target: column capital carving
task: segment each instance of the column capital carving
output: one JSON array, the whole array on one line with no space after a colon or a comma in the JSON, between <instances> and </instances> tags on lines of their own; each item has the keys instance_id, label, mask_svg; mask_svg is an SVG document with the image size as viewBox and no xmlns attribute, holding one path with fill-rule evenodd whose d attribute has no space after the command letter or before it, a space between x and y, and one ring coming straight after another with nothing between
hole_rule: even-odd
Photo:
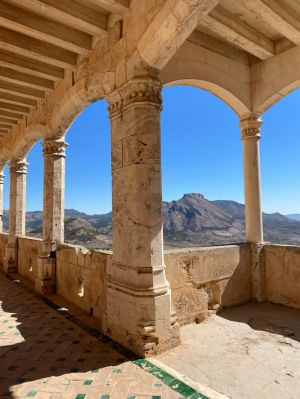
<instances>
[{"instance_id":1,"label":"column capital carving","mask_svg":"<svg viewBox=\"0 0 300 399\"><path fill-rule=\"evenodd\" d=\"M24 160L20 161L15 161L11 160L9 166L10 172L14 172L20 174L26 174L27 172L28 163Z\"/></svg>"},{"instance_id":2,"label":"column capital carving","mask_svg":"<svg viewBox=\"0 0 300 399\"><path fill-rule=\"evenodd\" d=\"M43 156L47 156L66 157L65 150L68 145L65 141L61 140L52 140L46 139L41 143L43 148Z\"/></svg>"},{"instance_id":3,"label":"column capital carving","mask_svg":"<svg viewBox=\"0 0 300 399\"><path fill-rule=\"evenodd\" d=\"M161 93L162 85L160 81L154 78L150 77L146 77L144 78L135 78L130 80L119 88L114 91L110 95L107 99L110 104L108 108L110 113L111 118L132 104L141 103L148 103L156 106L161 109L162 105L162 100Z\"/></svg>"},{"instance_id":4,"label":"column capital carving","mask_svg":"<svg viewBox=\"0 0 300 399\"><path fill-rule=\"evenodd\" d=\"M256 114L252 114L240 120L240 122L241 136L242 140L251 139L260 139L261 135L260 134L260 128L262 124L262 120L260 115Z\"/></svg>"}]
</instances>

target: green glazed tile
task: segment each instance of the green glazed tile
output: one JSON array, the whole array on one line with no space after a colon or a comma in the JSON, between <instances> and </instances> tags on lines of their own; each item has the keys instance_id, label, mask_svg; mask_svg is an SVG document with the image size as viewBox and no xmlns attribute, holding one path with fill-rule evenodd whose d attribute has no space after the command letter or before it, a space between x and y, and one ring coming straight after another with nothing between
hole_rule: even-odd
<instances>
[{"instance_id":1,"label":"green glazed tile","mask_svg":"<svg viewBox=\"0 0 300 399\"><path fill-rule=\"evenodd\" d=\"M152 396L152 399L161 399L161 396Z\"/></svg>"},{"instance_id":2,"label":"green glazed tile","mask_svg":"<svg viewBox=\"0 0 300 399\"><path fill-rule=\"evenodd\" d=\"M120 369L116 369L111 372L114 374L119 374L123 371Z\"/></svg>"},{"instance_id":3,"label":"green glazed tile","mask_svg":"<svg viewBox=\"0 0 300 399\"><path fill-rule=\"evenodd\" d=\"M156 383L155 382L154 387L161 387L164 385L161 383Z\"/></svg>"},{"instance_id":4,"label":"green glazed tile","mask_svg":"<svg viewBox=\"0 0 300 399\"><path fill-rule=\"evenodd\" d=\"M189 399L208 399L207 397L199 393L197 393L193 394L190 398L189 396Z\"/></svg>"},{"instance_id":5,"label":"green glazed tile","mask_svg":"<svg viewBox=\"0 0 300 399\"><path fill-rule=\"evenodd\" d=\"M127 396L127 399L136 399L136 396Z\"/></svg>"},{"instance_id":6,"label":"green glazed tile","mask_svg":"<svg viewBox=\"0 0 300 399\"><path fill-rule=\"evenodd\" d=\"M37 391L29 391L26 396L27 397L35 397L37 393Z\"/></svg>"},{"instance_id":7,"label":"green glazed tile","mask_svg":"<svg viewBox=\"0 0 300 399\"><path fill-rule=\"evenodd\" d=\"M93 382L93 380L85 380L83 384L84 385L91 385Z\"/></svg>"},{"instance_id":8,"label":"green glazed tile","mask_svg":"<svg viewBox=\"0 0 300 399\"><path fill-rule=\"evenodd\" d=\"M110 395L106 394L107 395L103 395L99 398L102 399L110 399Z\"/></svg>"},{"instance_id":9,"label":"green glazed tile","mask_svg":"<svg viewBox=\"0 0 300 399\"><path fill-rule=\"evenodd\" d=\"M195 391L195 390L184 383L177 379L175 379L169 384L170 388L181 394L185 397L188 397L198 392Z\"/></svg>"},{"instance_id":10,"label":"green glazed tile","mask_svg":"<svg viewBox=\"0 0 300 399\"><path fill-rule=\"evenodd\" d=\"M86 396L86 394L84 394L80 393L76 395L75 399L84 399Z\"/></svg>"}]
</instances>

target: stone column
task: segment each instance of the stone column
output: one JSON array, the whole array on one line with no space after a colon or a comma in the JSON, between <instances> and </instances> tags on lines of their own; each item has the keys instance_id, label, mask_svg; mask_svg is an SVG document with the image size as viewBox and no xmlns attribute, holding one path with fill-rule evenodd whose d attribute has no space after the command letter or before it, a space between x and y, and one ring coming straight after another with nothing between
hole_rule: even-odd
<instances>
[{"instance_id":1,"label":"stone column","mask_svg":"<svg viewBox=\"0 0 300 399\"><path fill-rule=\"evenodd\" d=\"M244 178L245 200L246 233L247 241L253 243L263 243L263 225L262 220L261 197L260 161L259 151L260 129L263 120L256 116L251 116L241 120L240 125L242 134L244 161Z\"/></svg>"},{"instance_id":2,"label":"stone column","mask_svg":"<svg viewBox=\"0 0 300 399\"><path fill-rule=\"evenodd\" d=\"M26 204L26 181L27 167L28 165L24 159L20 161L10 161L10 190L9 213L9 236L6 251L5 271L10 272L16 272L18 263L17 261L18 247L17 236L25 236Z\"/></svg>"},{"instance_id":3,"label":"stone column","mask_svg":"<svg viewBox=\"0 0 300 399\"><path fill-rule=\"evenodd\" d=\"M260 162L259 147L261 119L259 116L254 114L240 121L243 145L244 163L244 177L245 199L245 211L246 237L247 241L250 245L250 258L252 277L252 285L253 297L260 302L264 300L265 285L263 256L262 252L263 244L263 223L262 218L261 195Z\"/></svg>"},{"instance_id":4,"label":"stone column","mask_svg":"<svg viewBox=\"0 0 300 399\"><path fill-rule=\"evenodd\" d=\"M43 235L42 252L39 256L38 267L38 271L36 281L36 287L39 292L48 293L55 291L55 282L56 278L55 267L55 252L57 245L64 242L64 205L65 183L65 149L68 145L62 140L46 140L42 141L44 160L44 182L43 205Z\"/></svg>"},{"instance_id":5,"label":"stone column","mask_svg":"<svg viewBox=\"0 0 300 399\"><path fill-rule=\"evenodd\" d=\"M4 178L5 176L3 172L4 171L0 172L0 233L3 233L3 200L4 182Z\"/></svg>"},{"instance_id":6,"label":"stone column","mask_svg":"<svg viewBox=\"0 0 300 399\"><path fill-rule=\"evenodd\" d=\"M153 78L132 79L110 96L111 142L112 147L113 247L112 265L108 271L107 311L103 327L106 333L114 339L141 356L159 352L179 344L179 329L176 316L172 315L170 287L166 279L163 255L162 200L161 177L160 126L161 96L161 83Z\"/></svg>"}]
</instances>

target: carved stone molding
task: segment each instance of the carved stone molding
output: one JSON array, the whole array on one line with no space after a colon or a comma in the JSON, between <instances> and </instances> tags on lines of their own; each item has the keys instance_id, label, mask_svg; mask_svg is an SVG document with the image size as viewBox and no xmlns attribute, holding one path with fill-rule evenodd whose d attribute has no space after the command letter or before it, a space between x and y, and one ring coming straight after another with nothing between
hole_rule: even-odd
<instances>
[{"instance_id":1,"label":"carved stone molding","mask_svg":"<svg viewBox=\"0 0 300 399\"><path fill-rule=\"evenodd\" d=\"M21 174L26 174L27 172L28 163L25 161L11 161L9 167L11 174L12 172L16 173Z\"/></svg>"},{"instance_id":2,"label":"carved stone molding","mask_svg":"<svg viewBox=\"0 0 300 399\"><path fill-rule=\"evenodd\" d=\"M2 184L4 184L4 180L5 176L3 172L1 172L0 175L0 184L4 185Z\"/></svg>"},{"instance_id":3,"label":"carved stone molding","mask_svg":"<svg viewBox=\"0 0 300 399\"><path fill-rule=\"evenodd\" d=\"M161 109L162 105L162 101L161 92L162 86L160 81L156 79L152 78L141 78L139 79L133 79L128 82L115 91L108 97L110 117L113 117L130 105L136 103L148 103L156 106Z\"/></svg>"},{"instance_id":4,"label":"carved stone molding","mask_svg":"<svg viewBox=\"0 0 300 399\"><path fill-rule=\"evenodd\" d=\"M260 134L260 128L262 124L262 120L260 116L255 114L243 119L241 119L240 124L241 132L241 136L242 140L249 139L260 139L261 135Z\"/></svg>"},{"instance_id":5,"label":"carved stone molding","mask_svg":"<svg viewBox=\"0 0 300 399\"><path fill-rule=\"evenodd\" d=\"M66 155L65 150L68 145L67 143L61 140L44 140L42 143L44 156L48 156L65 157Z\"/></svg>"}]
</instances>

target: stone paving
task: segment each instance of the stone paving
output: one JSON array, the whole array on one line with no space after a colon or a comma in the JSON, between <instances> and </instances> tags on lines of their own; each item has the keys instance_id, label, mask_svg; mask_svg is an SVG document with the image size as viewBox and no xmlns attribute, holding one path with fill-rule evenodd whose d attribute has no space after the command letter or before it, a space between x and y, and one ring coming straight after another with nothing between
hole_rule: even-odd
<instances>
[{"instance_id":1,"label":"stone paving","mask_svg":"<svg viewBox=\"0 0 300 399\"><path fill-rule=\"evenodd\" d=\"M226 310L217 315L213 316L200 324L187 325L181 328L182 345L169 351L156 356L164 365L176 370L190 379L221 393L233 399L300 399L300 310L268 303L258 304L250 303Z\"/></svg>"},{"instance_id":2,"label":"stone paving","mask_svg":"<svg viewBox=\"0 0 300 399\"><path fill-rule=\"evenodd\" d=\"M68 314L61 313L42 300L21 284L8 279L4 274L0 273L0 394L0 398L73 399L161 399L206 398L193 389L144 359L129 359L123 351L115 349L111 342L102 342L99 338L92 336L93 328L89 331L83 323L77 320L78 326Z\"/></svg>"}]
</instances>

